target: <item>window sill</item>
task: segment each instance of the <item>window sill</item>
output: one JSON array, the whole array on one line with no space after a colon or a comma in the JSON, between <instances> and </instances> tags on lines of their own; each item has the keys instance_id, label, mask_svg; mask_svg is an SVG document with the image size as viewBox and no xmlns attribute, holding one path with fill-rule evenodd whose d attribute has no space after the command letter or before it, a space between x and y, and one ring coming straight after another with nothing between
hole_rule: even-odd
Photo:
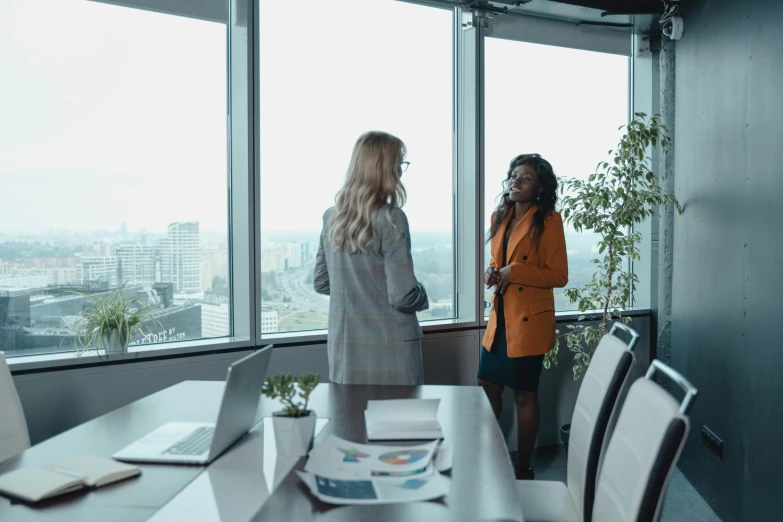
<instances>
[{"instance_id":1,"label":"window sill","mask_svg":"<svg viewBox=\"0 0 783 522\"><path fill-rule=\"evenodd\" d=\"M592 316L599 316L604 312L600 311L581 312L577 311L564 311L562 312L556 312L556 319L558 323L570 322L577 321L581 316L585 316L587 321ZM646 308L630 308L622 311L623 317L644 317L650 315L650 309Z\"/></svg>"},{"instance_id":2,"label":"window sill","mask_svg":"<svg viewBox=\"0 0 783 522\"><path fill-rule=\"evenodd\" d=\"M225 337L149 345L132 346L126 354L99 355L93 349L80 357L73 351L35 355L14 356L6 359L12 374L21 374L46 371L51 371L114 364L125 364L140 361L179 357L227 351L235 351L243 349L253 349L253 344L249 338L231 337Z\"/></svg>"},{"instance_id":3,"label":"window sill","mask_svg":"<svg viewBox=\"0 0 783 522\"><path fill-rule=\"evenodd\" d=\"M588 317L601 314L603 312L597 311L586 312L572 311L563 311L561 312L555 312L556 322L559 323L565 323L576 322L582 316ZM644 317L649 316L651 312L649 308L630 308L622 311L623 317ZM485 327L489 317L487 314L482 321L482 327Z\"/></svg>"},{"instance_id":4,"label":"window sill","mask_svg":"<svg viewBox=\"0 0 783 522\"><path fill-rule=\"evenodd\" d=\"M237 351L252 349L256 346L249 338L227 337L131 347L127 354L107 356L100 356L93 351L79 357L73 351L58 353L12 357L7 359L11 372L16 375L116 364L131 364L135 362ZM305 332L294 332L270 334L263 335L259 345L273 344L281 348L324 343L327 338L327 330L313 330ZM453 319L422 322L422 327L425 337L430 334L480 329L486 327L486 318L482 323ZM559 324L577 321L580 316L592 314L573 311L556 313L556 319ZM649 309L642 308L625 310L622 315L632 317L643 317L651 315Z\"/></svg>"},{"instance_id":5,"label":"window sill","mask_svg":"<svg viewBox=\"0 0 783 522\"><path fill-rule=\"evenodd\" d=\"M262 334L262 340L261 344L272 344L285 346L315 344L326 342L327 338L327 329L313 330ZM478 327L478 323L474 321L468 321L456 319L442 319L425 321L421 323L422 330L425 336L429 333L458 330L464 330Z\"/></svg>"}]
</instances>

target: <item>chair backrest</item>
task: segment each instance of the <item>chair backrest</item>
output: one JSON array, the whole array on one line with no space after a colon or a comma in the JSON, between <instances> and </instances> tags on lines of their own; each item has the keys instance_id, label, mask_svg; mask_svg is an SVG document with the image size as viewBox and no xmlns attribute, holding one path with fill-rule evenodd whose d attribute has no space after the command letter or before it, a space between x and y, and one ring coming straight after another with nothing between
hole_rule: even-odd
<instances>
[{"instance_id":1,"label":"chair backrest","mask_svg":"<svg viewBox=\"0 0 783 522\"><path fill-rule=\"evenodd\" d=\"M697 391L684 378L655 359L646 378L637 380L631 387L624 403L605 455L598 479L592 520L604 522L653 522L658 520L662 499L671 473L678 459L687 437L689 429L689 420L686 414ZM657 370L666 373L686 390L686 397L681 405L669 393L651 379Z\"/></svg>"},{"instance_id":2,"label":"chair backrest","mask_svg":"<svg viewBox=\"0 0 783 522\"><path fill-rule=\"evenodd\" d=\"M571 423L567 467L567 483L569 492L580 520L587 522L591 520L596 481L600 457L607 428L620 391L630 372L633 361L632 351L640 336L632 329L619 322L614 324L609 334L604 335L596 349L585 373L578 395ZM619 329L625 331L632 337L628 345L613 334Z\"/></svg>"},{"instance_id":3,"label":"chair backrest","mask_svg":"<svg viewBox=\"0 0 783 522\"><path fill-rule=\"evenodd\" d=\"M0 352L0 463L22 452L30 446L29 434L22 406L8 366L4 356Z\"/></svg>"}]
</instances>

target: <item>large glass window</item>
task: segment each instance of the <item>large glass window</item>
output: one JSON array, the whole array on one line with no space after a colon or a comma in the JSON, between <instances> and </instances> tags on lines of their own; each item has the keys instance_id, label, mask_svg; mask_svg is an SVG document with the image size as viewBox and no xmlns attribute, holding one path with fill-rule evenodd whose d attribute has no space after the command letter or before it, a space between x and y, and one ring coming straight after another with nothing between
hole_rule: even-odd
<instances>
[{"instance_id":1,"label":"large glass window","mask_svg":"<svg viewBox=\"0 0 783 522\"><path fill-rule=\"evenodd\" d=\"M551 163L558 177L585 178L595 171L596 164L607 159L607 151L614 148L622 134L618 128L627 122L629 111L629 58L624 56L492 38L486 38L485 47L485 226L488 231L492 212L496 208L510 160L520 153L539 153ZM590 261L597 253L598 236L588 232L579 234L567 227L565 232L569 262L569 286L579 286L591 280L594 265ZM555 307L559 311L575 310L561 289L555 289ZM485 245L485 266L490 262L489 246ZM490 302L491 290L485 293L485 300Z\"/></svg>"},{"instance_id":2,"label":"large glass window","mask_svg":"<svg viewBox=\"0 0 783 522\"><path fill-rule=\"evenodd\" d=\"M5 1L0 9L0 240L0 348L7 356L73 350L74 324L89 302L75 291L101 299L122 285L126 296L152 307L148 333L131 338L131 345L224 336L231 333L227 189L227 24L82 0Z\"/></svg>"},{"instance_id":3,"label":"large glass window","mask_svg":"<svg viewBox=\"0 0 783 522\"><path fill-rule=\"evenodd\" d=\"M387 0L304 0L291 5L287 2L260 0L260 109L262 333L309 330L327 328L329 298L313 292L312 276L324 211L334 204L334 197L342 184L356 137L368 130L383 130L399 136L407 145L410 167L402 178L409 196L405 209L410 224L415 272L428 291L431 308L419 315L422 320L452 317L454 313L452 128L453 94L452 11Z\"/></svg>"}]
</instances>

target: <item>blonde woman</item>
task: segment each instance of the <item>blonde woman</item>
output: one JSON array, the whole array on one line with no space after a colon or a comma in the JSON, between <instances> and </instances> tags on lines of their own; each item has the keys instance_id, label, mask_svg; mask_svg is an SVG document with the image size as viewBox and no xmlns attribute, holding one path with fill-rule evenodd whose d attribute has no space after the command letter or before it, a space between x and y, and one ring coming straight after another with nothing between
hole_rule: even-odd
<instances>
[{"instance_id":1,"label":"blonde woman","mask_svg":"<svg viewBox=\"0 0 783 522\"><path fill-rule=\"evenodd\" d=\"M400 177L407 167L405 145L400 139L385 132L371 131L360 136L355 145L344 184L335 199L335 206L325 211L313 282L315 291L330 296L328 347L330 378L334 383L355 384L415 385L423 384L423 367L421 349L422 331L415 313L429 307L425 289L414 275L408 221L401 207L405 204L406 192Z\"/></svg>"}]
</instances>

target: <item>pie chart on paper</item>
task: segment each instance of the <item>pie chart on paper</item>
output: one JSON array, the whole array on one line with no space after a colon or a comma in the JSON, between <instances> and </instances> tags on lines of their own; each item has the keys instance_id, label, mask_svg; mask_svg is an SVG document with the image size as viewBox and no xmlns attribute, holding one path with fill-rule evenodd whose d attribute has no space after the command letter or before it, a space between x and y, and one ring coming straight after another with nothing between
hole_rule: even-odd
<instances>
[{"instance_id":1,"label":"pie chart on paper","mask_svg":"<svg viewBox=\"0 0 783 522\"><path fill-rule=\"evenodd\" d=\"M428 455L429 451L422 449L413 449L407 450L403 449L384 453L378 457L380 461L390 465L405 465L414 463L421 460Z\"/></svg>"}]
</instances>

